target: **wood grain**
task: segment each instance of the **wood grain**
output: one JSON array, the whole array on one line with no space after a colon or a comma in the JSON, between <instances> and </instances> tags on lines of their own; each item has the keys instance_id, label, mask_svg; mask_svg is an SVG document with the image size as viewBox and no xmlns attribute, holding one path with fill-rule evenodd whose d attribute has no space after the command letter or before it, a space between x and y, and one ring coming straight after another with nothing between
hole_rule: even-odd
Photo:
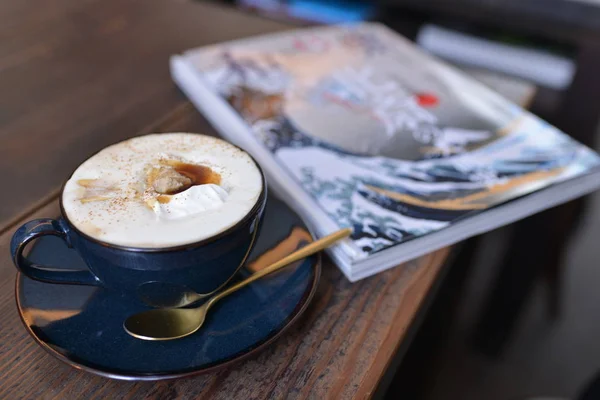
<instances>
[{"instance_id":1,"label":"wood grain","mask_svg":"<svg viewBox=\"0 0 600 400\"><path fill-rule=\"evenodd\" d=\"M0 185L11 188L11 196L2 197L0 211L0 317L0 398L50 399L71 398L103 399L176 398L252 399L275 398L369 398L376 388L448 254L445 249L355 284L350 284L328 260L324 266L322 278L314 301L300 321L263 353L241 364L214 374L173 381L155 382L122 382L99 377L73 369L50 356L29 338L18 317L14 301L14 268L8 256L8 244L12 233L20 223L33 218L58 215L57 196L61 183L75 166L92 153L112 142L149 132L188 131L214 132L206 121L177 90L168 76L167 61L169 55L193 46L283 29L285 25L248 16L210 5L160 1L111 0L74 2L65 0L11 0L0 4L0 88L4 95L0 99L0 169L8 172L0 175Z\"/></svg>"}]
</instances>

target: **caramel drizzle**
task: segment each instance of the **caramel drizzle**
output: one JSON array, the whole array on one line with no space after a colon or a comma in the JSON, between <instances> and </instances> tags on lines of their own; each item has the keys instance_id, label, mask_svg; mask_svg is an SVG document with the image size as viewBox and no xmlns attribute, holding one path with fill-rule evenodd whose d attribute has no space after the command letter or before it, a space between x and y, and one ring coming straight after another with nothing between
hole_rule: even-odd
<instances>
[{"instance_id":1,"label":"caramel drizzle","mask_svg":"<svg viewBox=\"0 0 600 400\"><path fill-rule=\"evenodd\" d=\"M84 193L80 200L83 204L91 202L104 201L109 200L113 197L107 195L118 189L112 184L108 182L101 179L81 179L77 181L77 184L85 189Z\"/></svg>"}]
</instances>

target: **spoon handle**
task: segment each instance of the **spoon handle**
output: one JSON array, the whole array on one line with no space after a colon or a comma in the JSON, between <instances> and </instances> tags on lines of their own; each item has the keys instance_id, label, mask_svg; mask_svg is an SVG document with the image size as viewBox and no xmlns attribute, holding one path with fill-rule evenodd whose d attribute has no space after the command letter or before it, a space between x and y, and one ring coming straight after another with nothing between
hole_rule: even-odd
<instances>
[{"instance_id":1,"label":"spoon handle","mask_svg":"<svg viewBox=\"0 0 600 400\"><path fill-rule=\"evenodd\" d=\"M253 274L246 279L233 285L212 297L207 304L208 307L224 297L253 282L292 263L311 255L331 246L331 245L340 240L349 236L352 232L352 228L346 228L335 232L311 243L294 252L265 268Z\"/></svg>"}]
</instances>

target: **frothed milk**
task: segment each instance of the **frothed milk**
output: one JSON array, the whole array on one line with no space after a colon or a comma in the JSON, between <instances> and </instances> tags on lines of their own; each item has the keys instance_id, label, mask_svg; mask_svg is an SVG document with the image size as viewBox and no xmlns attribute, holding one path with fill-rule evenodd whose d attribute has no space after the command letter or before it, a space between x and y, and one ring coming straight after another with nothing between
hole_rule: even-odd
<instances>
[{"instance_id":1,"label":"frothed milk","mask_svg":"<svg viewBox=\"0 0 600 400\"><path fill-rule=\"evenodd\" d=\"M262 191L262 175L250 156L236 147L222 140L204 135L183 133L149 135L135 138L107 147L80 165L65 185L62 197L64 212L74 226L89 236L111 244L147 248L161 248L196 242L213 236L234 225L248 214L256 203Z\"/></svg>"}]
</instances>

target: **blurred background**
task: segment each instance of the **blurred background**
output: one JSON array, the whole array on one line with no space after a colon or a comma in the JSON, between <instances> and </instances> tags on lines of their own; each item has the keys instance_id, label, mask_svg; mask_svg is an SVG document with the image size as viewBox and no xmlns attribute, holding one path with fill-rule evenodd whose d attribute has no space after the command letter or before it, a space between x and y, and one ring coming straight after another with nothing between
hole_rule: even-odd
<instances>
[{"instance_id":1,"label":"blurred background","mask_svg":"<svg viewBox=\"0 0 600 400\"><path fill-rule=\"evenodd\" d=\"M600 399L600 392L594 392L594 381L600 370L600 319L596 311L600 308L600 270L597 266L600 255L600 196L596 195L542 213L516 224L468 241L458 246L455 257L425 319L391 385L387 398L430 399ZM213 0L224 5L299 25L310 25L372 21L382 22L412 40L426 51L438 56L555 125L579 141L598 150L596 143L600 112L600 0Z\"/></svg>"}]
</instances>

